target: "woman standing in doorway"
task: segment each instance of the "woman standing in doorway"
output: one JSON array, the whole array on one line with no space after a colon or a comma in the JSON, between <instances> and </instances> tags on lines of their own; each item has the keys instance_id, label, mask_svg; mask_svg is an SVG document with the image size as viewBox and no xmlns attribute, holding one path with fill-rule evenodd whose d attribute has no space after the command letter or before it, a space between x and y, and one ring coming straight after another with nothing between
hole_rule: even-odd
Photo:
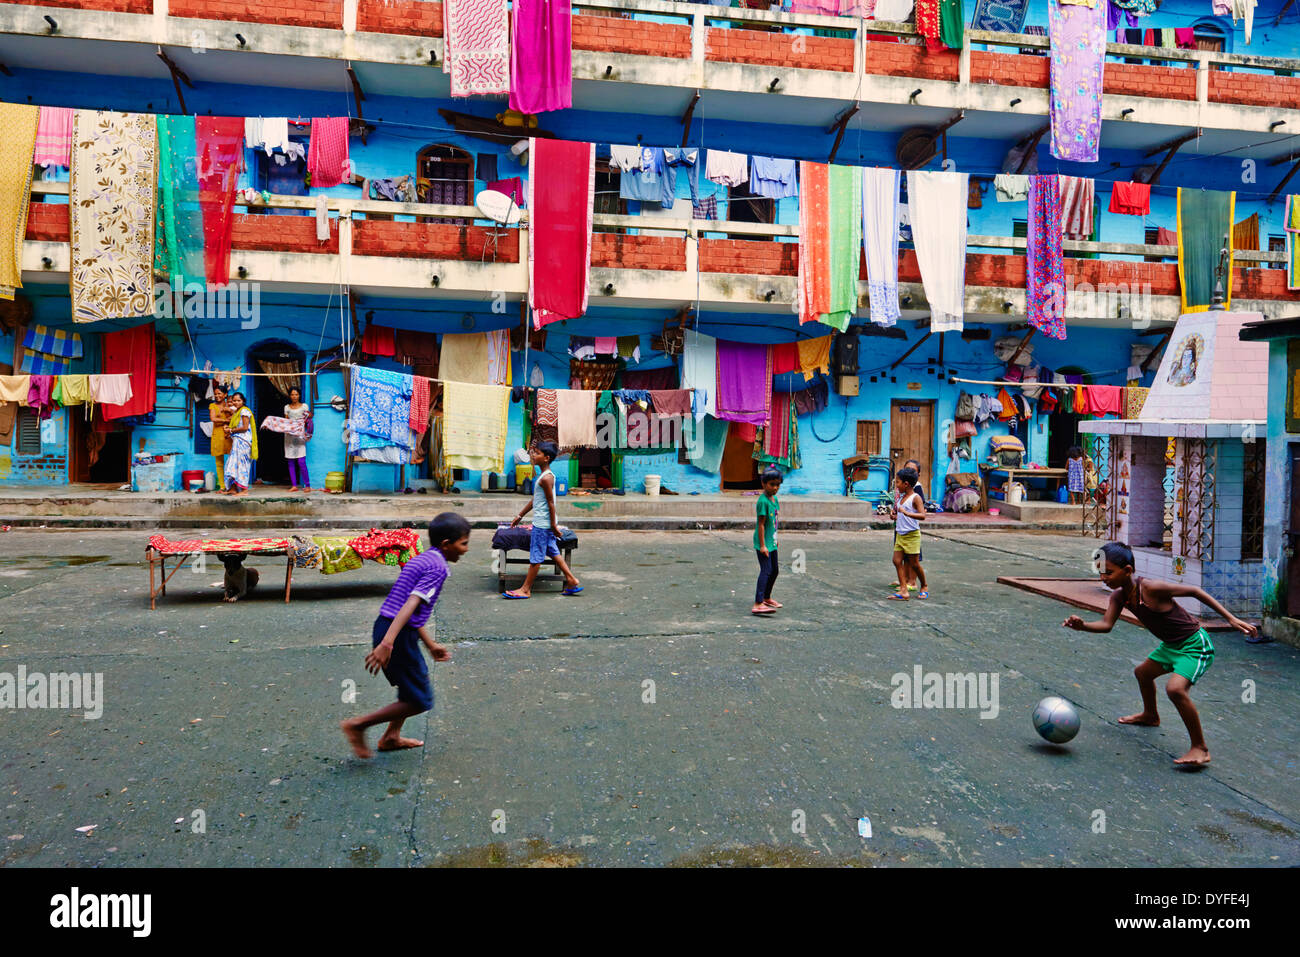
<instances>
[{"instance_id":1,"label":"woman standing in doorway","mask_svg":"<svg viewBox=\"0 0 1300 957\"><path fill-rule=\"evenodd\" d=\"M298 436L287 432L284 436L284 454L288 468L291 485L289 491L297 491L301 485L302 491L311 492L310 480L306 460L306 435ZM311 420L312 414L310 406L302 402L300 389L294 387L289 390L289 404L285 406L284 417L292 421L304 420L304 430L307 420Z\"/></svg>"},{"instance_id":2,"label":"woman standing in doorway","mask_svg":"<svg viewBox=\"0 0 1300 957\"><path fill-rule=\"evenodd\" d=\"M231 398L231 404L234 410L225 429L230 436L231 450L227 460L228 476L232 489L229 494L238 495L246 493L251 485L252 462L258 458L257 435L253 414L246 406L246 400L242 393L236 392Z\"/></svg>"}]
</instances>

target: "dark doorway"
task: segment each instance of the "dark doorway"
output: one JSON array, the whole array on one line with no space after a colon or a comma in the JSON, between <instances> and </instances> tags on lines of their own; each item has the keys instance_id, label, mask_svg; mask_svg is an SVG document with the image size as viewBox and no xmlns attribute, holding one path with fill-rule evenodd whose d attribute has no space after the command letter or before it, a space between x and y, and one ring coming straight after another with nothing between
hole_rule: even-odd
<instances>
[{"instance_id":1,"label":"dark doorway","mask_svg":"<svg viewBox=\"0 0 1300 957\"><path fill-rule=\"evenodd\" d=\"M260 425L267 416L282 417L288 401L287 390L292 385L302 388L303 351L283 340L271 340L257 344L249 351L245 368L252 373L275 373L244 376L240 390L245 396L259 426L258 441L259 457L253 464L253 477L265 484L289 484L288 466L284 456L284 443L282 435L261 429Z\"/></svg>"},{"instance_id":2,"label":"dark doorway","mask_svg":"<svg viewBox=\"0 0 1300 957\"><path fill-rule=\"evenodd\" d=\"M72 483L122 485L130 481L130 429L119 429L109 432L94 432L94 422L85 421L82 407L74 406L69 409L69 447L70 461L69 476Z\"/></svg>"},{"instance_id":3,"label":"dark doorway","mask_svg":"<svg viewBox=\"0 0 1300 957\"><path fill-rule=\"evenodd\" d=\"M747 183L729 187L728 198L727 217L730 221L770 224L775 223L775 200L755 194L750 190ZM728 238L755 240L755 236L736 234Z\"/></svg>"},{"instance_id":4,"label":"dark doorway","mask_svg":"<svg viewBox=\"0 0 1300 957\"><path fill-rule=\"evenodd\" d=\"M1300 617L1300 552L1296 546L1300 544L1300 443L1291 443L1289 447L1288 477L1290 481L1290 508L1287 546L1290 546L1290 554L1286 562L1287 571L1286 592L1286 615L1293 617Z\"/></svg>"},{"instance_id":5,"label":"dark doorway","mask_svg":"<svg viewBox=\"0 0 1300 957\"><path fill-rule=\"evenodd\" d=\"M268 156L262 148L254 151L257 165L256 180L260 189L276 195L308 196L308 188L306 184L306 160L300 158L288 159L282 154ZM277 209L259 206L250 206L248 212L256 214L301 216L310 214L307 210ZM301 144L305 152L309 142L306 136L290 136L291 141ZM278 160L286 160L282 166Z\"/></svg>"},{"instance_id":6,"label":"dark doorway","mask_svg":"<svg viewBox=\"0 0 1300 957\"><path fill-rule=\"evenodd\" d=\"M1059 404L1057 410L1049 414L1048 462L1047 466L1053 468L1065 468L1070 448L1076 445L1082 446L1077 424L1085 417L1077 413L1062 411ZM1054 371L1063 375L1084 375L1087 371L1078 367L1064 367Z\"/></svg>"},{"instance_id":7,"label":"dark doorway","mask_svg":"<svg viewBox=\"0 0 1300 957\"><path fill-rule=\"evenodd\" d=\"M754 441L744 441L737 437L737 428L733 425L728 431L720 468L720 484L722 490L751 490L761 488L759 465L753 458Z\"/></svg>"}]
</instances>

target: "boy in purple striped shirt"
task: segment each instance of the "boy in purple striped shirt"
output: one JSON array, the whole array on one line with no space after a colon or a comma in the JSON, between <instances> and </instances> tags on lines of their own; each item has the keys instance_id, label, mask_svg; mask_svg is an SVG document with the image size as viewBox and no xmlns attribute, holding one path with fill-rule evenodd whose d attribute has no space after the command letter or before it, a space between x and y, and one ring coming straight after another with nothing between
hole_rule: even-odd
<instances>
[{"instance_id":1,"label":"boy in purple striped shirt","mask_svg":"<svg viewBox=\"0 0 1300 957\"><path fill-rule=\"evenodd\" d=\"M419 647L422 642L436 661L448 661L451 653L433 640L425 627L449 573L447 563L458 561L469 549L470 524L461 516L447 511L434 518L428 529L431 549L406 563L382 606L372 629L372 649L365 659L365 667L372 675L382 670L388 681L397 688L397 701L370 714L340 722L340 727L357 757L365 759L373 756L365 741L365 729L388 721L388 727L379 738L377 750L388 751L419 747L425 742L400 736L403 721L433 708L434 697L427 667Z\"/></svg>"}]
</instances>

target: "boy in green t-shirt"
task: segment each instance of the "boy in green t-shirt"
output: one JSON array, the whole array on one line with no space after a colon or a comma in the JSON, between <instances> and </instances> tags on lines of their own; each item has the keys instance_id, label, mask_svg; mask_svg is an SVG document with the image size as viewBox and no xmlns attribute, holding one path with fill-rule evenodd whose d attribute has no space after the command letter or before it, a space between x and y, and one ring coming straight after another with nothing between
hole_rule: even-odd
<instances>
[{"instance_id":1,"label":"boy in green t-shirt","mask_svg":"<svg viewBox=\"0 0 1300 957\"><path fill-rule=\"evenodd\" d=\"M782 483L782 475L777 469L769 467L761 474L762 493L756 501L756 527L754 535L754 543L760 568L752 614L758 615L771 614L782 605L771 598L772 589L778 574L776 515L779 510L777 495Z\"/></svg>"}]
</instances>

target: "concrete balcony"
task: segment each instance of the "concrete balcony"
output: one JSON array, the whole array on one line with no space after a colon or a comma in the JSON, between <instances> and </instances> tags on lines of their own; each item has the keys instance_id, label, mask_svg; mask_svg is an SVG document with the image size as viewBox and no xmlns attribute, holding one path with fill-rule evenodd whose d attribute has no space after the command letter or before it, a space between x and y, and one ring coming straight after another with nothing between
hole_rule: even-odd
<instances>
[{"instance_id":1,"label":"concrete balcony","mask_svg":"<svg viewBox=\"0 0 1300 957\"><path fill-rule=\"evenodd\" d=\"M262 215L270 208L306 211L316 208L313 198L274 196L270 207L237 205L230 273L271 293L330 296L344 286L365 296L481 303L524 301L528 290L528 215L519 229L437 222L437 218L472 221L478 213L471 207L329 198L330 240L318 241L314 217ZM589 289L591 305L630 310L674 310L690 305L708 312L790 316L796 296L798 257L797 226L596 215ZM1103 328L1131 328L1175 322L1180 310L1177 263L1066 257L1065 264L1070 290L1067 318L1070 324ZM971 235L967 253L966 321L1010 325L1024 320L1026 293L1025 239ZM36 183L23 253L24 284L36 287L67 284L70 257L67 204L38 201L67 195L67 183ZM1300 302L1300 292L1287 290L1284 270L1266 267L1283 261L1283 253L1239 250L1235 258L1233 308L1273 315ZM914 251L900 252L900 289L904 319L925 320L929 312ZM1176 256L1176 247L1065 240L1066 252L1119 256ZM860 270L859 315L867 315L869 300L864 264ZM366 214L417 216L424 222L366 218Z\"/></svg>"},{"instance_id":2,"label":"concrete balcony","mask_svg":"<svg viewBox=\"0 0 1300 957\"><path fill-rule=\"evenodd\" d=\"M967 30L963 50L930 55L914 43L882 42L915 39L913 27L843 18L742 10L654 0L584 0L574 6L574 109L679 117L698 90L703 98L698 118L826 127L853 101L863 105L847 129L889 133L941 122L956 111L966 112L953 137L1015 139L1042 127L1048 115L1048 58L1019 51L1047 48L1046 38ZM34 5L0 0L0 60L7 68L94 72L171 81L161 50L196 84L247 84L328 90L350 89L349 66L366 93L433 98L449 98L448 80L439 66L443 55L441 3L412 0L290 0L268 5L234 0L51 0ZM1300 60L1110 44L1106 69L1102 143L1106 149L1149 149L1198 129L1202 152L1234 151L1240 157L1279 158L1289 149L1261 132L1300 133L1300 76ZM795 29L835 31L836 36L795 35ZM1141 58L1142 64L1118 62L1119 58Z\"/></svg>"}]
</instances>

